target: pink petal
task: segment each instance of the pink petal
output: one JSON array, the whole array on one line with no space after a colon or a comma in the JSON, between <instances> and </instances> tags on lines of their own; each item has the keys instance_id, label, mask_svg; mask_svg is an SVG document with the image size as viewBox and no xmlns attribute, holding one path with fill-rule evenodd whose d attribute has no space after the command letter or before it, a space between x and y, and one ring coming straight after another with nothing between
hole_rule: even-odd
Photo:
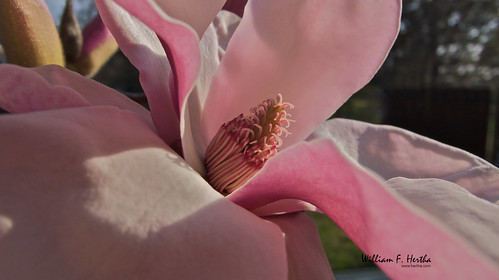
<instances>
[{"instance_id":1,"label":"pink petal","mask_svg":"<svg viewBox=\"0 0 499 280\"><path fill-rule=\"evenodd\" d=\"M497 264L499 264L499 221L497 218L499 214L499 205L488 202L473 195L461 187L453 183L438 179L407 179L398 177L391 179L387 182L389 186L393 188L400 194L416 205L422 210L437 218L440 222L447 225L457 232L462 235L477 248L487 255Z\"/></svg>"},{"instance_id":2,"label":"pink petal","mask_svg":"<svg viewBox=\"0 0 499 280\"><path fill-rule=\"evenodd\" d=\"M324 252L317 228L313 220L303 213L293 213L295 214L279 215L266 217L264 218L278 225L283 232L285 236L289 275L287 279L334 279L330 265Z\"/></svg>"},{"instance_id":3,"label":"pink petal","mask_svg":"<svg viewBox=\"0 0 499 280\"><path fill-rule=\"evenodd\" d=\"M153 0L153 2L159 6L164 12L170 16L187 24L194 29L200 38L202 37L205 31L221 9L225 2L225 0L185 0L181 1L173 0Z\"/></svg>"},{"instance_id":4,"label":"pink petal","mask_svg":"<svg viewBox=\"0 0 499 280\"><path fill-rule=\"evenodd\" d=\"M11 113L19 113L96 105L109 105L134 112L153 127L149 112L141 106L114 90L92 80L86 78L65 68L55 65L47 65L34 68L24 68L19 66L6 64L0 66L0 107L4 108Z\"/></svg>"},{"instance_id":5,"label":"pink petal","mask_svg":"<svg viewBox=\"0 0 499 280\"><path fill-rule=\"evenodd\" d=\"M484 160L467 152L399 128L381 125L374 125L357 121L341 119L336 119L327 122L316 130L310 138L330 138L353 160L373 171L385 179L400 176L411 178L439 178L459 184L475 195L493 202L499 200L499 170Z\"/></svg>"},{"instance_id":6,"label":"pink petal","mask_svg":"<svg viewBox=\"0 0 499 280\"><path fill-rule=\"evenodd\" d=\"M0 67L0 108L12 113L20 113L44 110L89 106L89 102L71 88L63 87L53 87L39 75L30 69L8 64L2 64ZM50 66L56 69L57 66Z\"/></svg>"},{"instance_id":7,"label":"pink petal","mask_svg":"<svg viewBox=\"0 0 499 280\"><path fill-rule=\"evenodd\" d=\"M153 127L150 114L146 109L128 98L124 95L116 91L93 80L84 77L68 69L52 65L33 68L33 71L42 76L52 87L47 89L46 95L51 95L54 88L62 87L72 89L85 99L90 105L108 105L131 111L142 117L142 119ZM29 78L35 74L28 73L31 71L26 69L22 73ZM21 90L23 88L18 85L17 89Z\"/></svg>"},{"instance_id":8,"label":"pink petal","mask_svg":"<svg viewBox=\"0 0 499 280\"><path fill-rule=\"evenodd\" d=\"M295 109L290 111L295 122L290 128L291 135L285 139L284 146L288 146L305 138L318 125L327 118L356 91L368 82L383 62L398 32L400 15L400 1L393 0L383 1L324 1L254 0L247 3L243 18L230 43L219 70L214 78L203 114L203 137L207 144L222 124L242 113L248 114L250 108L269 98L275 98L280 92L286 101L295 104Z\"/></svg>"},{"instance_id":9,"label":"pink petal","mask_svg":"<svg viewBox=\"0 0 499 280\"><path fill-rule=\"evenodd\" d=\"M201 115L213 76L220 65L220 61L224 53L231 36L240 21L239 17L227 11L221 11L214 20L213 24L208 27L200 42L200 47L202 59L201 71L194 87L188 97L181 115L181 130L183 153L184 159L197 171L201 174L205 173L203 159L206 148L206 146L199 131L202 130Z\"/></svg>"},{"instance_id":10,"label":"pink petal","mask_svg":"<svg viewBox=\"0 0 499 280\"><path fill-rule=\"evenodd\" d=\"M134 17L114 2L109 0L98 0L96 3L102 19L117 41L121 49L131 62L140 72L140 82L147 96L153 120L160 136L167 143L172 145L180 141L179 120L178 114L179 110L179 102L183 100L190 89L196 78L199 70L199 53L196 35L186 26L180 23L174 23L172 18L167 19L158 13L157 9L151 6L150 2L144 1L119 1L125 8L132 12ZM160 38L166 42L173 67L179 71L176 85L169 85L169 77L171 73L171 68ZM145 25L135 17L138 17L150 26ZM154 32L159 33L158 37Z\"/></svg>"},{"instance_id":11,"label":"pink petal","mask_svg":"<svg viewBox=\"0 0 499 280\"><path fill-rule=\"evenodd\" d=\"M171 0L145 1L124 0L116 0L116 2L131 14L145 24L157 34L164 46L171 64L175 78L175 89L172 93L172 98L175 104L179 103L175 109L178 115L182 109L184 102L199 74L199 69L201 66L198 41L224 4L225 0L212 0L208 1L194 0L179 1Z\"/></svg>"},{"instance_id":12,"label":"pink petal","mask_svg":"<svg viewBox=\"0 0 499 280\"><path fill-rule=\"evenodd\" d=\"M397 254L401 254L405 263L407 253L417 257L427 255L431 260L431 269L417 268L409 269L395 263L377 263L392 278L409 279L450 279L463 278L493 279L499 277L499 268L461 236L416 208L402 198L387 189L382 183L348 160L341 154L330 140L324 139L306 143L302 143L287 149L268 161L265 167L246 185L227 197L231 200L248 209L253 209L271 202L283 199L301 199L315 205L331 218L365 253L370 255L377 254L385 258L391 258L395 261Z\"/></svg>"},{"instance_id":13,"label":"pink petal","mask_svg":"<svg viewBox=\"0 0 499 280\"><path fill-rule=\"evenodd\" d=\"M134 113L107 106L99 106L0 116L0 146L7 147L0 150L0 270L5 279L286 279L287 270L285 250L281 230L273 224L259 218L228 201L215 191L156 135L143 120Z\"/></svg>"},{"instance_id":14,"label":"pink petal","mask_svg":"<svg viewBox=\"0 0 499 280\"><path fill-rule=\"evenodd\" d=\"M102 20L98 14L91 22L86 25L83 31L83 35L84 39L81 53L79 57L83 57L87 55L98 47L103 44L109 40L114 40L114 38L102 21Z\"/></svg>"}]
</instances>

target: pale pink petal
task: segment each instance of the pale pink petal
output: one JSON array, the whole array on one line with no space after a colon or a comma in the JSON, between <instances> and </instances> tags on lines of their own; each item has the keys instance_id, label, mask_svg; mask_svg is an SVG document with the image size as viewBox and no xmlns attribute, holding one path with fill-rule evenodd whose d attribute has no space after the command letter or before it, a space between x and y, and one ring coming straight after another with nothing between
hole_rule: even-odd
<instances>
[{"instance_id":1,"label":"pale pink petal","mask_svg":"<svg viewBox=\"0 0 499 280\"><path fill-rule=\"evenodd\" d=\"M385 258L396 260L397 254L401 254L405 263L407 253L417 257L427 255L431 260L431 269L409 269L395 263L377 263L389 277L404 279L450 279L461 278L494 279L499 277L499 268L468 241L448 227L416 208L407 201L387 188L377 179L344 157L337 149L331 140L325 139L296 145L287 149L268 161L265 167L243 187L228 196L229 199L248 209L253 209L281 199L300 199L315 205L331 218L365 253L370 255L377 254Z\"/></svg>"},{"instance_id":2,"label":"pale pink petal","mask_svg":"<svg viewBox=\"0 0 499 280\"><path fill-rule=\"evenodd\" d=\"M329 262L324 252L317 228L313 220L303 213L295 213L293 214L280 215L265 217L265 219L277 224L283 232L286 244L287 258L288 262L289 280L308 279L334 279Z\"/></svg>"},{"instance_id":3,"label":"pale pink petal","mask_svg":"<svg viewBox=\"0 0 499 280\"><path fill-rule=\"evenodd\" d=\"M197 0L179 1L162 0L158 1L141 1L117 0L116 2L124 8L132 15L140 20L155 32L161 40L170 60L171 65L173 70L174 78L169 77L169 81L174 81L174 86L170 85L170 89L175 111L177 115L184 110L183 105L195 82L202 66L200 59L199 47L197 41L197 36L202 37L206 29L215 17L223 5L225 1L221 0L201 1ZM151 108L154 117L155 108ZM204 90L208 90L208 85Z\"/></svg>"},{"instance_id":4,"label":"pale pink petal","mask_svg":"<svg viewBox=\"0 0 499 280\"><path fill-rule=\"evenodd\" d=\"M205 174L203 159L206 148L206 146L199 131L201 131L201 115L213 76L220 65L220 61L225 51L228 42L240 20L238 16L226 11L221 11L214 20L213 24L208 27L200 42L200 46L202 61L200 74L195 85L184 104L181 115L181 132L183 152L184 159L197 171L201 174Z\"/></svg>"},{"instance_id":5,"label":"pale pink petal","mask_svg":"<svg viewBox=\"0 0 499 280\"><path fill-rule=\"evenodd\" d=\"M242 21L229 44L226 54L212 84L203 115L203 137L207 144L221 125L242 113L247 114L250 108L269 98L274 98L281 92L285 101L293 103L296 108L290 112L296 121L289 130L292 134L284 140L284 146L288 146L308 136L314 128L327 118L356 91L365 85L372 77L384 60L398 32L400 15L400 1L393 0L381 1L323 1L256 0L248 1Z\"/></svg>"},{"instance_id":6,"label":"pale pink petal","mask_svg":"<svg viewBox=\"0 0 499 280\"><path fill-rule=\"evenodd\" d=\"M33 84L36 79L37 74L43 77L52 87L47 88L47 92L45 94L50 96L54 88L66 88L74 90L90 104L94 106L97 105L108 105L131 111L142 117L152 128L153 126L150 114L146 109L128 98L124 95L116 91L93 80L86 78L81 75L62 67L54 65L48 65L35 68L32 69L35 73L30 73L31 69L24 69L19 71L29 79L32 79L29 84ZM23 84L18 84L16 88L21 91L25 85Z\"/></svg>"},{"instance_id":7,"label":"pale pink petal","mask_svg":"<svg viewBox=\"0 0 499 280\"><path fill-rule=\"evenodd\" d=\"M159 38L151 29L132 16L125 10L114 2L109 0L97 0L96 3L102 19L115 38L123 52L140 73L140 82L147 96L153 120L159 134L164 141L171 145L180 141L177 93L170 91L176 87L168 84L171 70L167 55ZM183 26L164 19L150 6L149 2L137 1L124 2L131 7L126 7L139 13L143 18L145 13L150 20L155 22L154 26L159 29L154 31L159 33L161 38L176 49L179 45L186 44L186 51L185 56L189 58L179 62L176 68L183 69L182 73L189 77L181 80L188 82L179 84L178 89L183 91L188 91L197 75L199 68L197 42L196 35ZM178 53L173 63L176 63L179 58ZM172 39L169 43L166 38ZM187 42L194 41L194 43Z\"/></svg>"},{"instance_id":8,"label":"pale pink petal","mask_svg":"<svg viewBox=\"0 0 499 280\"><path fill-rule=\"evenodd\" d=\"M225 11L223 10L218 13L216 18L213 21L213 25L215 29L218 38L218 42L220 55L220 61L223 56L234 33L238 26L241 21L241 17L231 12Z\"/></svg>"},{"instance_id":9,"label":"pale pink petal","mask_svg":"<svg viewBox=\"0 0 499 280\"><path fill-rule=\"evenodd\" d=\"M438 179L408 179L399 177L388 180L387 184L422 210L439 219L440 222L447 225L462 235L485 254L487 254L494 262L499 264L499 206L483 199L477 197L467 191L458 185L450 182Z\"/></svg>"},{"instance_id":10,"label":"pale pink petal","mask_svg":"<svg viewBox=\"0 0 499 280\"><path fill-rule=\"evenodd\" d=\"M375 125L357 121L342 119L334 119L325 123L314 132L310 139L319 138L330 138L353 160L373 171L385 179L399 176L411 178L439 178L459 184L475 195L493 202L499 200L499 170L484 160L460 149L443 144L436 141L396 127L381 125Z\"/></svg>"},{"instance_id":11,"label":"pale pink petal","mask_svg":"<svg viewBox=\"0 0 499 280\"><path fill-rule=\"evenodd\" d=\"M0 163L0 270L4 279L286 279L287 269L285 249L281 230L273 224L261 219L228 201L215 191L156 135L142 119L132 112L107 106L99 106L0 116Z\"/></svg>"},{"instance_id":12,"label":"pale pink petal","mask_svg":"<svg viewBox=\"0 0 499 280\"><path fill-rule=\"evenodd\" d=\"M0 67L0 108L12 113L18 113L65 108L89 106L89 102L71 88L63 87L53 87L39 75L30 69L14 65L2 64Z\"/></svg>"},{"instance_id":13,"label":"pale pink petal","mask_svg":"<svg viewBox=\"0 0 499 280\"><path fill-rule=\"evenodd\" d=\"M201 129L201 113L203 109L210 84L213 76L220 63L220 50L218 38L216 30L214 26L210 24L200 42L200 46L202 61L200 74L181 111L180 128L182 140L183 156L186 161L199 173L203 175L205 171L203 160L206 147L199 132Z\"/></svg>"},{"instance_id":14,"label":"pale pink petal","mask_svg":"<svg viewBox=\"0 0 499 280\"><path fill-rule=\"evenodd\" d=\"M0 107L12 113L20 113L55 109L87 106L94 105L109 105L134 112L153 127L149 112L144 108L123 95L114 90L92 80L86 78L65 68L55 65L46 65L35 68L26 68L14 65L5 64L0 66Z\"/></svg>"},{"instance_id":15,"label":"pale pink petal","mask_svg":"<svg viewBox=\"0 0 499 280\"><path fill-rule=\"evenodd\" d=\"M205 31L221 9L225 2L225 0L184 0L180 1L176 0L151 0L150 2L159 6L166 14L191 26L196 32L201 39Z\"/></svg>"}]
</instances>

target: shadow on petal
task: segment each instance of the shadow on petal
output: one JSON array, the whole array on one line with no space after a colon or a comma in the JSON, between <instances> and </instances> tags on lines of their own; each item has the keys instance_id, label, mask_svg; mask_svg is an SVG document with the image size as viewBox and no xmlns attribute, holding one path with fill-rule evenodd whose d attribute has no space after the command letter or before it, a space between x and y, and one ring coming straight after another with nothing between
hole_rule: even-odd
<instances>
[{"instance_id":1,"label":"shadow on petal","mask_svg":"<svg viewBox=\"0 0 499 280\"><path fill-rule=\"evenodd\" d=\"M0 146L8 148L0 149L0 211L3 234L0 240L0 270L3 276L14 279L73 279L77 278L94 279L180 278L227 279L287 279L286 254L281 230L276 226L231 203L215 191L156 135L141 118L133 113L112 107L100 106L48 111L4 116L0 117Z\"/></svg>"}]
</instances>

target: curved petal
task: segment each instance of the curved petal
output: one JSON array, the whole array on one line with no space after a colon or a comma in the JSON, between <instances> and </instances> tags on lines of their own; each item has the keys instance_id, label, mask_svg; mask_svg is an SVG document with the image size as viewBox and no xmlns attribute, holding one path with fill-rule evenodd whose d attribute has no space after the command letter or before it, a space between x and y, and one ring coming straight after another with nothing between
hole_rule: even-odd
<instances>
[{"instance_id":1,"label":"curved petal","mask_svg":"<svg viewBox=\"0 0 499 280\"><path fill-rule=\"evenodd\" d=\"M446 181L438 179L408 179L399 177L388 180L387 184L422 210L439 219L440 222L449 226L454 230L464 236L476 247L489 256L494 262L499 264L499 221L497 218L499 215L499 205L494 204L473 195L456 184Z\"/></svg>"},{"instance_id":2,"label":"curved petal","mask_svg":"<svg viewBox=\"0 0 499 280\"><path fill-rule=\"evenodd\" d=\"M202 58L201 72L194 87L188 97L181 111L180 128L182 140L183 156L186 161L199 173L205 175L205 169L203 161L203 157L206 149L199 131L201 130L201 113L203 109L208 91L209 85L214 74L220 63L218 36L214 26L210 25L206 31L200 42L200 46Z\"/></svg>"},{"instance_id":3,"label":"curved petal","mask_svg":"<svg viewBox=\"0 0 499 280\"><path fill-rule=\"evenodd\" d=\"M149 112L144 108L116 91L92 80L86 78L65 68L55 65L47 65L34 68L24 68L19 66L6 64L0 66L0 107L12 113L20 113L47 110L95 105L109 105L134 112L153 127Z\"/></svg>"},{"instance_id":4,"label":"curved petal","mask_svg":"<svg viewBox=\"0 0 499 280\"><path fill-rule=\"evenodd\" d=\"M115 38L120 48L130 61L140 72L140 82L147 96L152 118L160 137L167 143L171 145L180 140L178 105L174 96L177 92L170 92L174 85L169 85L169 78L171 70L166 53L160 40L156 34L142 22L133 17L125 10L114 2L109 0L97 0L96 3L102 19ZM121 1L127 4L126 9L134 10L143 17L148 17L155 22L156 33L160 34L160 38L171 44L176 46L185 44L187 62L181 61L177 66L185 71L188 90L195 79L199 69L198 62L199 51L197 47L197 36L183 26L164 19L146 1ZM185 91L186 83L179 84L179 90ZM169 42L164 38L174 38ZM192 67L184 66L190 62Z\"/></svg>"},{"instance_id":5,"label":"curved petal","mask_svg":"<svg viewBox=\"0 0 499 280\"><path fill-rule=\"evenodd\" d=\"M241 17L231 12L221 10L217 15L213 21L213 25L216 31L218 41L220 56L220 61L224 54L232 37L235 32L241 21ZM209 87L204 90L208 91Z\"/></svg>"},{"instance_id":6,"label":"curved petal","mask_svg":"<svg viewBox=\"0 0 499 280\"><path fill-rule=\"evenodd\" d=\"M280 92L285 101L295 105L295 109L290 111L295 122L289 129L292 134L285 139L283 147L291 145L308 136L314 128L327 118L356 91L368 82L383 62L398 32L400 16L400 1L395 0L381 1L323 1L255 0L248 1L242 21L232 39L219 69L213 81L202 118L204 142L208 143L222 124L231 120L242 113L247 114L250 108L256 106L268 98L275 98Z\"/></svg>"},{"instance_id":7,"label":"curved petal","mask_svg":"<svg viewBox=\"0 0 499 280\"><path fill-rule=\"evenodd\" d=\"M305 213L295 213L293 214L280 215L265 217L264 219L268 220L278 225L283 232L285 238L289 273L288 280L299 279L334 279L333 273L322 246L316 224Z\"/></svg>"},{"instance_id":8,"label":"curved petal","mask_svg":"<svg viewBox=\"0 0 499 280\"><path fill-rule=\"evenodd\" d=\"M72 71L53 65L48 65L35 68L32 70L44 78L49 84L53 86L52 88L61 86L61 87L73 89L89 103L94 106L99 105L108 105L117 107L121 109L131 111L142 117L152 128L153 126L150 113L143 107L122 94L112 89L93 80L84 77ZM49 90L48 88L47 95L51 94L50 88ZM27 71L24 75L30 75Z\"/></svg>"},{"instance_id":9,"label":"curved petal","mask_svg":"<svg viewBox=\"0 0 499 280\"><path fill-rule=\"evenodd\" d=\"M149 0L158 5L168 15L187 24L192 27L200 38L202 37L205 31L221 9L225 2L225 0L185 0L181 1L173 0Z\"/></svg>"},{"instance_id":10,"label":"curved petal","mask_svg":"<svg viewBox=\"0 0 499 280\"><path fill-rule=\"evenodd\" d=\"M251 180L246 185L232 193L228 198L248 209L253 209L271 202L286 198L301 199L315 205L331 218L367 255L377 254L385 258L391 258L393 263L387 262L377 263L390 277L404 279L439 279L472 278L493 279L499 277L499 268L461 236L413 206L404 199L390 191L382 183L348 160L341 154L330 140L324 139L296 145L283 151L268 161L264 168ZM431 261L431 268L408 269L395 262L397 254L403 255L402 259L411 254L417 258L426 255Z\"/></svg>"},{"instance_id":11,"label":"curved petal","mask_svg":"<svg viewBox=\"0 0 499 280\"><path fill-rule=\"evenodd\" d=\"M2 64L0 67L0 108L12 113L18 113L65 108L89 106L89 102L72 89L65 87L53 87L39 75L30 69L14 65Z\"/></svg>"},{"instance_id":12,"label":"curved petal","mask_svg":"<svg viewBox=\"0 0 499 280\"><path fill-rule=\"evenodd\" d=\"M330 138L353 160L373 171L385 179L399 176L411 178L439 178L459 184L475 195L493 202L499 200L499 170L484 160L465 151L440 143L436 141L399 128L383 125L375 125L352 120L340 119L335 119L326 122L314 132L309 139L320 138Z\"/></svg>"},{"instance_id":13,"label":"curved petal","mask_svg":"<svg viewBox=\"0 0 499 280\"><path fill-rule=\"evenodd\" d=\"M302 200L296 199L283 199L270 203L258 208L252 209L252 211L255 215L262 216L280 215L282 214L298 212L303 211L307 211L322 212L318 208L311 204Z\"/></svg>"},{"instance_id":14,"label":"curved petal","mask_svg":"<svg viewBox=\"0 0 499 280\"><path fill-rule=\"evenodd\" d=\"M285 279L287 272L285 249L281 230L271 223L263 220L226 200L216 192L151 130L142 119L133 113L112 107L100 106L1 116L0 121L0 146L9 148L0 150L0 270L7 279L253 279Z\"/></svg>"},{"instance_id":15,"label":"curved petal","mask_svg":"<svg viewBox=\"0 0 499 280\"><path fill-rule=\"evenodd\" d=\"M199 131L201 131L201 115L212 78L219 66L222 57L229 41L240 20L236 15L226 11L221 11L217 16L212 24L207 29L200 42L202 62L200 74L193 89L187 98L181 113L181 131L183 154L184 159L197 171L201 174L205 173L203 159L206 147Z\"/></svg>"}]
</instances>

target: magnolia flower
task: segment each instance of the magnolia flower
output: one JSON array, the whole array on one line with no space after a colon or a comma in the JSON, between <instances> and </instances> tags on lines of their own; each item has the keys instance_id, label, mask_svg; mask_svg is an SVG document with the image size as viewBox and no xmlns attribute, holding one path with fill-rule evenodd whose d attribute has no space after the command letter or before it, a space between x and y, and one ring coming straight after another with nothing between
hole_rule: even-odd
<instances>
[{"instance_id":1,"label":"magnolia flower","mask_svg":"<svg viewBox=\"0 0 499 280\"><path fill-rule=\"evenodd\" d=\"M47 66L31 69L10 65L0 65L0 107L14 114L0 116L0 225L0 271L10 279L46 278L125 279L325 279L333 278L314 225L302 210L322 211L338 224L365 253L393 259L431 259L430 268L408 268L393 262L377 263L392 278L467 278L494 279L499 275L498 223L496 219L499 173L495 167L470 154L400 129L346 120L323 121L353 93L370 80L385 57L397 33L400 14L399 1L249 1L241 14L241 3L232 1L224 6L243 15L242 19L228 12L218 13L225 1L98 1L100 15L131 62L140 70L142 84L151 108L151 113L115 91L61 67ZM224 131L239 133L241 143L264 143L268 149L261 167L242 183L230 184L246 175L234 169L236 179L221 178L230 188L218 187L210 173L210 159L209 144L236 141L223 135ZM280 123L261 117L262 112L275 115ZM260 151L242 159L259 159ZM216 167L226 160L216 155ZM249 126L240 129L232 121ZM258 137L265 133L272 141ZM253 116L248 110L256 106Z\"/></svg>"}]
</instances>

